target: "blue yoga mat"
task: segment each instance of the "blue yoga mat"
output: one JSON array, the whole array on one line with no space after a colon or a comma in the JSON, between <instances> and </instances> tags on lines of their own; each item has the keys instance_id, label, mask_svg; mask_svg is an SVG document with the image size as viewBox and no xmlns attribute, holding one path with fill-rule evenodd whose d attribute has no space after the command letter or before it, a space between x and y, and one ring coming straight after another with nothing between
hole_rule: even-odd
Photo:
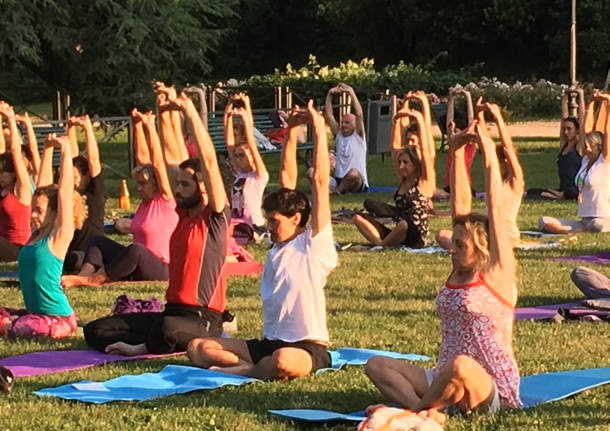
<instances>
[{"instance_id":1,"label":"blue yoga mat","mask_svg":"<svg viewBox=\"0 0 610 431\"><path fill-rule=\"evenodd\" d=\"M331 367L318 370L317 373L324 372L330 370L338 370L346 365L364 365L371 356L383 356L397 359L401 359L415 361L427 361L431 359L427 356L415 354L404 354L395 352L369 349L347 348L341 348L335 351L329 351L331 358Z\"/></svg>"},{"instance_id":2,"label":"blue yoga mat","mask_svg":"<svg viewBox=\"0 0 610 431\"><path fill-rule=\"evenodd\" d=\"M383 192L390 192L390 193L395 191L397 187L395 186L369 186L368 191L368 193Z\"/></svg>"},{"instance_id":3,"label":"blue yoga mat","mask_svg":"<svg viewBox=\"0 0 610 431\"><path fill-rule=\"evenodd\" d=\"M610 367L546 373L522 377L520 387L520 397L526 409L542 404L563 399L595 387L610 383ZM271 414L291 419L312 422L351 421L360 421L364 419L364 410L348 413L342 413L325 410L307 409L288 409L286 410L268 410Z\"/></svg>"},{"instance_id":4,"label":"blue yoga mat","mask_svg":"<svg viewBox=\"0 0 610 431\"><path fill-rule=\"evenodd\" d=\"M125 375L103 382L82 381L53 388L40 389L36 394L41 395L55 396L60 398L93 403L104 403L114 401L139 401L199 390L215 389L227 385L237 386L259 380L188 366L168 365L157 373L147 373L139 375ZM363 365L372 356L385 356L399 359L420 360L429 360L427 356L366 349L343 348L330 352L332 363L330 368L318 370L318 373L327 371L338 370L346 365Z\"/></svg>"},{"instance_id":5,"label":"blue yoga mat","mask_svg":"<svg viewBox=\"0 0 610 431\"><path fill-rule=\"evenodd\" d=\"M180 394L198 390L213 389L228 385L233 386L238 386L256 381L256 379L228 374L189 366L168 365L157 373L148 373L137 375L126 375L103 382L94 382L87 380L54 388L41 389L35 393L41 396L54 396L65 399L93 403L104 403L114 401L141 401L176 394Z\"/></svg>"}]
</instances>

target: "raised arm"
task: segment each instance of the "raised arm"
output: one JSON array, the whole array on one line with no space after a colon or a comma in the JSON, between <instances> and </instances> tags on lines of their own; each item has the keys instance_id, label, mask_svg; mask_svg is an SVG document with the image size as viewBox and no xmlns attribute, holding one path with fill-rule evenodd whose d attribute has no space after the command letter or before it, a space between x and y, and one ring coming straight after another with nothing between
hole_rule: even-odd
<instances>
[{"instance_id":1,"label":"raised arm","mask_svg":"<svg viewBox=\"0 0 610 431\"><path fill-rule=\"evenodd\" d=\"M223 181L218 164L217 158L213 143L193 102L185 93L181 93L179 96L175 97L170 93L165 93L168 101L168 107L181 110L184 114L187 122L191 125L197 148L203 164L203 178L208 196L208 203L214 212L219 213L223 211L227 204L227 196L224 187Z\"/></svg>"},{"instance_id":2,"label":"raised arm","mask_svg":"<svg viewBox=\"0 0 610 431\"><path fill-rule=\"evenodd\" d=\"M403 118L409 118L407 111L408 108L407 101L406 98L403 104L394 117L393 122L391 144L391 154L393 167L399 181L401 181L402 177L400 173L398 156L404 145L403 138L404 138L403 127Z\"/></svg>"},{"instance_id":3,"label":"raised arm","mask_svg":"<svg viewBox=\"0 0 610 431\"><path fill-rule=\"evenodd\" d=\"M504 152L507 158L510 171L510 175L511 187L513 190L522 189L524 184L524 177L523 170L520 164L514 144L503 118L501 111L498 105L491 103L486 103L482 106L493 116L498 129Z\"/></svg>"},{"instance_id":4,"label":"raised arm","mask_svg":"<svg viewBox=\"0 0 610 431\"><path fill-rule=\"evenodd\" d=\"M83 127L85 134L86 140L87 162L88 160L89 171L91 178L95 178L101 174L102 168L97 140L94 131L92 123L89 116L85 114L79 118L78 123Z\"/></svg>"},{"instance_id":5,"label":"raised arm","mask_svg":"<svg viewBox=\"0 0 610 431\"><path fill-rule=\"evenodd\" d=\"M0 113L6 117L8 123L10 134L10 150L12 157L16 178L15 195L21 203L27 206L31 205L32 199L32 195L30 178L27 167L21 152L21 145L20 134L13 109L11 106L4 102L0 102Z\"/></svg>"},{"instance_id":6,"label":"raised arm","mask_svg":"<svg viewBox=\"0 0 610 431\"><path fill-rule=\"evenodd\" d=\"M356 131L361 137L365 137L365 130L364 123L363 110L358 98L355 92L352 87L346 84L342 83L338 85L342 91L347 92L350 97L352 109L354 114L356 118Z\"/></svg>"},{"instance_id":7,"label":"raised arm","mask_svg":"<svg viewBox=\"0 0 610 431\"><path fill-rule=\"evenodd\" d=\"M30 153L33 168L35 177L37 177L40 167L41 160L38 147L38 143L31 119L27 113L23 115L16 116L17 121L22 123L25 127L28 141L28 149Z\"/></svg>"},{"instance_id":8,"label":"raised arm","mask_svg":"<svg viewBox=\"0 0 610 431\"><path fill-rule=\"evenodd\" d=\"M3 117L4 116L0 115L0 154L2 154L6 152L6 143L4 134L3 123Z\"/></svg>"},{"instance_id":9,"label":"raised arm","mask_svg":"<svg viewBox=\"0 0 610 431\"><path fill-rule=\"evenodd\" d=\"M605 114L606 112L604 127L603 131L604 137L602 152L602 156L606 162L610 162L610 93L599 93L599 95L602 100L602 104L605 108Z\"/></svg>"},{"instance_id":10,"label":"raised arm","mask_svg":"<svg viewBox=\"0 0 610 431\"><path fill-rule=\"evenodd\" d=\"M235 136L233 114L233 99L229 99L225 108L223 119L224 132L225 140L225 144L227 148L227 153L230 160L233 160L234 156L235 148Z\"/></svg>"},{"instance_id":11,"label":"raised arm","mask_svg":"<svg viewBox=\"0 0 610 431\"><path fill-rule=\"evenodd\" d=\"M244 128L248 147L253 160L255 172L259 178L267 173L267 170L263 160L259 152L254 135L254 120L249 96L242 93L239 96L244 104L244 109L237 112L241 117L244 124Z\"/></svg>"},{"instance_id":12,"label":"raised arm","mask_svg":"<svg viewBox=\"0 0 610 431\"><path fill-rule=\"evenodd\" d=\"M155 171L158 187L166 200L173 198L173 193L164 160L159 137L157 133L155 115L151 112L144 114L139 114L148 136L149 148L153 167Z\"/></svg>"},{"instance_id":13,"label":"raised arm","mask_svg":"<svg viewBox=\"0 0 610 431\"><path fill-rule=\"evenodd\" d=\"M517 292L514 278L516 263L510 241L508 236L502 211L503 211L502 182L495 144L489 135L487 130L483 111L479 111L477 118L476 132L483 156L486 193L486 201L489 218L489 236L490 266L487 272L490 285L504 300L513 305L516 303Z\"/></svg>"},{"instance_id":14,"label":"raised arm","mask_svg":"<svg viewBox=\"0 0 610 431\"><path fill-rule=\"evenodd\" d=\"M77 128L76 130L77 125L76 120L79 118L75 116L70 116L68 119L66 133L69 139L71 147L71 154L75 157L79 155L79 150L77 132Z\"/></svg>"},{"instance_id":15,"label":"raised arm","mask_svg":"<svg viewBox=\"0 0 610 431\"><path fill-rule=\"evenodd\" d=\"M325 100L324 112L324 116L333 136L336 136L339 130L339 126L334 116L333 109L333 95L340 94L341 92L340 86L336 86L328 90Z\"/></svg>"},{"instance_id":16,"label":"raised arm","mask_svg":"<svg viewBox=\"0 0 610 431\"><path fill-rule=\"evenodd\" d=\"M431 150L428 139L428 131L425 122L424 117L422 113L413 109L407 107L406 112L416 123L418 127L419 141L419 152L422 163L422 176L420 177L418 186L420 193L426 197L431 198L435 192L436 186L436 175L434 167L434 156L433 149Z\"/></svg>"},{"instance_id":17,"label":"raised arm","mask_svg":"<svg viewBox=\"0 0 610 431\"><path fill-rule=\"evenodd\" d=\"M286 139L283 145L282 149L280 165L280 187L295 190L297 185L298 174L297 155L297 146L300 126L308 121L307 113L299 109L297 104L290 113L287 121L288 127Z\"/></svg>"},{"instance_id":18,"label":"raised arm","mask_svg":"<svg viewBox=\"0 0 610 431\"><path fill-rule=\"evenodd\" d=\"M57 214L54 228L51 232L49 240L49 250L57 257L62 258L66 255L69 246L74 234L74 211L73 207L74 181L72 170L72 161L71 146L68 136L56 137L55 134L49 134L45 141L45 146L52 145L57 146L60 150L61 154L58 187L58 201Z\"/></svg>"},{"instance_id":19,"label":"raised arm","mask_svg":"<svg viewBox=\"0 0 610 431\"><path fill-rule=\"evenodd\" d=\"M465 145L470 142L476 139L476 135L473 134L475 122L471 123L468 128L457 133L453 122L448 126L449 145L449 149L452 153L452 162L450 170L450 182L452 219L472 212L472 195L465 160Z\"/></svg>"},{"instance_id":20,"label":"raised arm","mask_svg":"<svg viewBox=\"0 0 610 431\"><path fill-rule=\"evenodd\" d=\"M307 110L312 122L314 137L313 183L312 200L312 237L316 235L330 223L331 219L329 190L330 176L330 167L326 127L324 117L314 108L313 100L309 99L307 106Z\"/></svg>"},{"instance_id":21,"label":"raised arm","mask_svg":"<svg viewBox=\"0 0 610 431\"><path fill-rule=\"evenodd\" d=\"M141 118L141 113L134 107L130 113L133 131L134 148L136 165L144 165L151 164L150 154L143 125Z\"/></svg>"},{"instance_id":22,"label":"raised arm","mask_svg":"<svg viewBox=\"0 0 610 431\"><path fill-rule=\"evenodd\" d=\"M164 154L165 161L167 165L178 165L183 161L188 158L188 153L184 144L184 139L180 140L176 137L171 110L162 109L157 109L159 122L160 136ZM157 104L157 108L159 108L170 100L176 100L176 91L174 87L168 87L158 81L156 84Z\"/></svg>"},{"instance_id":23,"label":"raised arm","mask_svg":"<svg viewBox=\"0 0 610 431\"><path fill-rule=\"evenodd\" d=\"M44 147L43 152L41 164L36 184L36 188L44 187L53 184L53 161L54 145L46 145L46 142Z\"/></svg>"}]
</instances>

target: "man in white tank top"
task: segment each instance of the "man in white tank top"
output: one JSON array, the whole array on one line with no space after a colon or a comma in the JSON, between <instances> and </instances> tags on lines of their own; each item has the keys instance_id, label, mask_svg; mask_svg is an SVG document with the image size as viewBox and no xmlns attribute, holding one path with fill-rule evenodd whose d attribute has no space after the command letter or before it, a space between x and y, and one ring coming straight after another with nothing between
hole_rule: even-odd
<instances>
[{"instance_id":1,"label":"man in white tank top","mask_svg":"<svg viewBox=\"0 0 610 431\"><path fill-rule=\"evenodd\" d=\"M367 151L362 108L353 88L342 82L328 91L325 102L324 115L327 123L335 137L335 153L334 174L331 178L330 190L339 194L364 192L368 189L368 181L366 167L366 155ZM346 92L350 98L353 112L343 115L339 124L335 119L333 113L332 98L334 94L340 94Z\"/></svg>"}]
</instances>

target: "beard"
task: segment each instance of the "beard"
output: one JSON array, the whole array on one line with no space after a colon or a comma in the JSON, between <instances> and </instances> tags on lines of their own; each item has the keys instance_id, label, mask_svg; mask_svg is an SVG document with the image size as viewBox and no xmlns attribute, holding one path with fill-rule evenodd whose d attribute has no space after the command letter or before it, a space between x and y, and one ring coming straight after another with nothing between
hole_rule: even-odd
<instances>
[{"instance_id":1,"label":"beard","mask_svg":"<svg viewBox=\"0 0 610 431\"><path fill-rule=\"evenodd\" d=\"M201 194L197 192L197 193L187 197L182 197L178 195L175 196L176 204L179 209L191 209L197 206L203 202Z\"/></svg>"}]
</instances>

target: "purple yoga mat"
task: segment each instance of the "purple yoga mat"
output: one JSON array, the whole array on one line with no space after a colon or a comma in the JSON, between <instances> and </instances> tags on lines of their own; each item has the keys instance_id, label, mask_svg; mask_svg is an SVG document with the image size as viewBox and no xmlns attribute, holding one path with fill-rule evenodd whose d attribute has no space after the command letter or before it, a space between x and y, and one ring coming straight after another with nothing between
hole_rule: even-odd
<instances>
[{"instance_id":1,"label":"purple yoga mat","mask_svg":"<svg viewBox=\"0 0 610 431\"><path fill-rule=\"evenodd\" d=\"M183 353L176 353L160 355L146 354L148 355L129 356L106 354L93 350L66 350L64 351L43 351L24 354L0 359L0 365L4 366L12 371L15 377L23 377L62 372L87 368L112 362L130 360L159 358L178 355Z\"/></svg>"},{"instance_id":2,"label":"purple yoga mat","mask_svg":"<svg viewBox=\"0 0 610 431\"><path fill-rule=\"evenodd\" d=\"M575 256L561 257L551 258L551 260L566 261L583 261L591 263L603 265L604 264L610 264L610 252L604 252L594 255L587 255Z\"/></svg>"},{"instance_id":3,"label":"purple yoga mat","mask_svg":"<svg viewBox=\"0 0 610 431\"><path fill-rule=\"evenodd\" d=\"M591 315L604 316L608 314L608 310L600 310L587 307L584 305L582 300L566 303L545 305L533 307L524 307L515 309L515 320L539 320L551 318L557 314L559 308L569 309L571 315Z\"/></svg>"}]
</instances>

